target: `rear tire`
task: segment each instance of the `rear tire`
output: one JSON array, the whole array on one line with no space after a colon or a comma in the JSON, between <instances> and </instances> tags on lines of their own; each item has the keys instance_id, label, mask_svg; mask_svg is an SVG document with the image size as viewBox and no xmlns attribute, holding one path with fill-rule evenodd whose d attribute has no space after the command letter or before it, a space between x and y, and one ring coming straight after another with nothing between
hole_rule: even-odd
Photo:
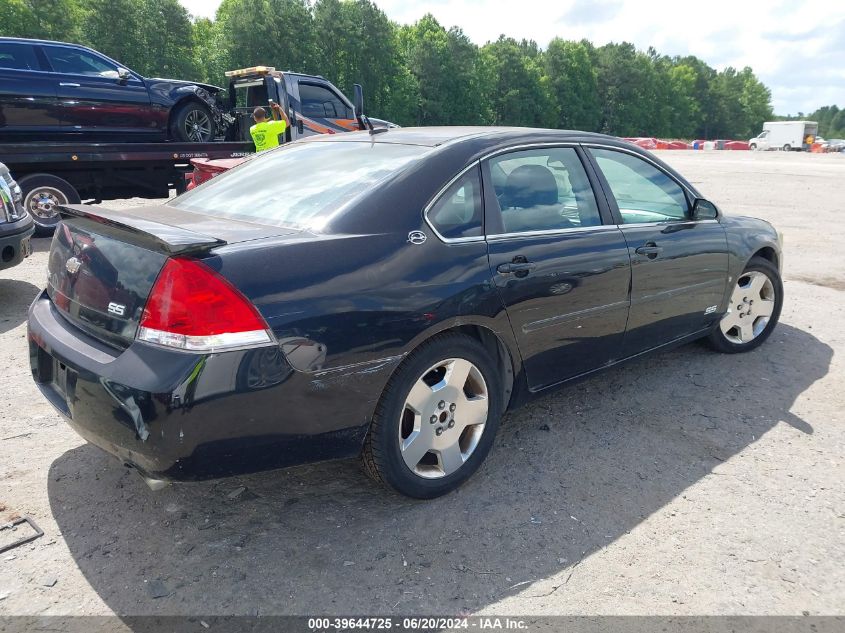
<instances>
[{"instance_id":1,"label":"rear tire","mask_svg":"<svg viewBox=\"0 0 845 633\"><path fill-rule=\"evenodd\" d=\"M18 183L22 190L23 206L32 217L36 227L36 234L44 236L48 236L52 234L60 219L56 206L71 204L79 204L81 199L77 191L71 184L59 177L47 174L33 174L21 178Z\"/></svg>"},{"instance_id":2,"label":"rear tire","mask_svg":"<svg viewBox=\"0 0 845 633\"><path fill-rule=\"evenodd\" d=\"M370 477L404 495L415 498L428 499L443 495L459 487L477 470L491 449L502 413L501 385L494 362L486 348L476 339L448 332L424 343L404 360L387 384L377 406L362 454L364 469Z\"/></svg>"},{"instance_id":3,"label":"rear tire","mask_svg":"<svg viewBox=\"0 0 845 633\"><path fill-rule=\"evenodd\" d=\"M172 116L171 127L171 136L176 140L183 142L212 142L216 135L216 125L213 117L207 107L195 101L187 101L177 107Z\"/></svg>"},{"instance_id":4,"label":"rear tire","mask_svg":"<svg viewBox=\"0 0 845 633\"><path fill-rule=\"evenodd\" d=\"M789 152L792 148L790 144L789 145L788 143L783 146L783 151Z\"/></svg>"},{"instance_id":5,"label":"rear tire","mask_svg":"<svg viewBox=\"0 0 845 633\"><path fill-rule=\"evenodd\" d=\"M744 271L738 278L731 296L728 311L704 341L713 349L723 353L738 353L750 351L761 345L771 334L779 319L783 301L783 285L777 268L768 260L755 256L749 262Z\"/></svg>"}]
</instances>

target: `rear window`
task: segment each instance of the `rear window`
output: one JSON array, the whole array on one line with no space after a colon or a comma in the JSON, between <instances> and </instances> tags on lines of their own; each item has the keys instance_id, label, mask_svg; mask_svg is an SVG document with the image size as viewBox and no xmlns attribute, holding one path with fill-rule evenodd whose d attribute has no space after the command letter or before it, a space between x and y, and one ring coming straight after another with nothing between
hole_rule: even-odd
<instances>
[{"instance_id":1,"label":"rear window","mask_svg":"<svg viewBox=\"0 0 845 633\"><path fill-rule=\"evenodd\" d=\"M262 154L171 201L170 206L207 215L303 229L319 229L334 212L390 175L398 172L428 152L430 148L418 146L362 142L313 142L284 147Z\"/></svg>"}]
</instances>

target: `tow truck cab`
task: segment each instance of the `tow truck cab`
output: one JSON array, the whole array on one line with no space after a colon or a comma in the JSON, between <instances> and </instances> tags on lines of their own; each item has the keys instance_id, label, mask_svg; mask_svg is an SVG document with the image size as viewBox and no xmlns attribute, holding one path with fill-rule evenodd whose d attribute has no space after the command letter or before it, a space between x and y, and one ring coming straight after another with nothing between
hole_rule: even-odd
<instances>
[{"instance_id":1,"label":"tow truck cab","mask_svg":"<svg viewBox=\"0 0 845 633\"><path fill-rule=\"evenodd\" d=\"M322 77L291 72L282 72L266 65L225 72L228 79L228 111L233 120L227 131L226 140L235 141L251 141L249 128L253 123L252 114L254 107L261 106L269 111L269 101L280 104L288 115L291 125L279 142L288 142L316 134L330 134L366 129L363 121L358 117L352 104L338 88Z\"/></svg>"}]
</instances>

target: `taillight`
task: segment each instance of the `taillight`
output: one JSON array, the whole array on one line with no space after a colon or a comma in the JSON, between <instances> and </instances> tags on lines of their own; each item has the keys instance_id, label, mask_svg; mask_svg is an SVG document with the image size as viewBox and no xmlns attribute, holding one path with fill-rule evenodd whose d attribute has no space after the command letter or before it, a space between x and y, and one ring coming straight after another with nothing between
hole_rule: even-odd
<instances>
[{"instance_id":1,"label":"taillight","mask_svg":"<svg viewBox=\"0 0 845 633\"><path fill-rule=\"evenodd\" d=\"M212 351L272 343L272 339L266 323L251 302L225 279L203 263L187 258L169 258L163 267L151 291L143 312L137 335L139 340L180 349L198 351Z\"/></svg>"}]
</instances>

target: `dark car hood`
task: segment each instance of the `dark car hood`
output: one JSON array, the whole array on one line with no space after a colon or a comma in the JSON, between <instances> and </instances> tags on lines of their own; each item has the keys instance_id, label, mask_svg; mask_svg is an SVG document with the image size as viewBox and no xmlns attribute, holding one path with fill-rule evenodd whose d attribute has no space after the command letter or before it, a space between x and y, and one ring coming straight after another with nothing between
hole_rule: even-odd
<instances>
[{"instance_id":1,"label":"dark car hood","mask_svg":"<svg viewBox=\"0 0 845 633\"><path fill-rule=\"evenodd\" d=\"M147 78L147 81L154 82L168 83L174 86L198 86L203 88L212 94L215 94L223 90L223 88L209 84L199 82L180 80L165 78Z\"/></svg>"}]
</instances>

